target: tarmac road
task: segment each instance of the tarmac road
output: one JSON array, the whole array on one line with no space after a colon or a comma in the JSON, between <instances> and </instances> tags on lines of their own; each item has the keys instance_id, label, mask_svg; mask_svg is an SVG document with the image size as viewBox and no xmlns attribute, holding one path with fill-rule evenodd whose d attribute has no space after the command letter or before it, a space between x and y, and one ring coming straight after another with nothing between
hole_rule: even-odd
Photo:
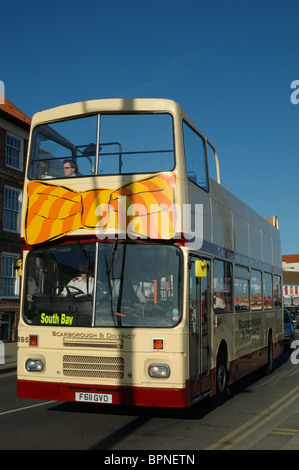
<instances>
[{"instance_id":1,"label":"tarmac road","mask_svg":"<svg viewBox=\"0 0 299 470\"><path fill-rule=\"evenodd\" d=\"M187 410L171 410L150 408L119 407L112 405L100 405L80 403L46 402L16 398L16 343L5 343L6 365L0 365L0 449L37 449L102 450L101 457L110 459L120 455L128 455L132 457L143 449L145 458L130 462L132 466L148 463L149 453L154 452L164 455L167 450L172 455L198 456L198 451L206 449L213 450L223 449L230 450L255 449L278 450L299 450L299 364L292 364L290 357L292 351L285 351L276 363L276 368L273 374L266 376L260 371L255 372L232 387L231 397L219 407L212 400L208 399Z\"/></svg>"}]
</instances>

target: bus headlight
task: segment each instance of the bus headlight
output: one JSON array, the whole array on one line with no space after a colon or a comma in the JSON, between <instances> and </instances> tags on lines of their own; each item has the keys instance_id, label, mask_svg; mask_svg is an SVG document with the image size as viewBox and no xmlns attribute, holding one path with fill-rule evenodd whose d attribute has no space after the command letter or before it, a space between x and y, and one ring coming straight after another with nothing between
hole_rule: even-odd
<instances>
[{"instance_id":1,"label":"bus headlight","mask_svg":"<svg viewBox=\"0 0 299 470\"><path fill-rule=\"evenodd\" d=\"M150 364L148 368L148 373L150 377L155 378L168 378L170 375L170 367L166 364Z\"/></svg>"},{"instance_id":2,"label":"bus headlight","mask_svg":"<svg viewBox=\"0 0 299 470\"><path fill-rule=\"evenodd\" d=\"M29 360L28 358L25 364L26 370L30 372L42 372L44 369L44 361L40 359L34 359L30 358Z\"/></svg>"}]
</instances>

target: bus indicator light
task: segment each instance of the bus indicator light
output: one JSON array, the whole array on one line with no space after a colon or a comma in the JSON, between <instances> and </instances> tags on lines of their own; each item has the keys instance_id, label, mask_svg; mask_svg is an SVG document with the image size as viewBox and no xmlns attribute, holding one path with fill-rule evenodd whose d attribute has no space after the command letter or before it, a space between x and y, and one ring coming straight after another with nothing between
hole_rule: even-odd
<instances>
[{"instance_id":1,"label":"bus indicator light","mask_svg":"<svg viewBox=\"0 0 299 470\"><path fill-rule=\"evenodd\" d=\"M38 346L38 335L29 335L29 346L36 346L34 347Z\"/></svg>"},{"instance_id":2,"label":"bus indicator light","mask_svg":"<svg viewBox=\"0 0 299 470\"><path fill-rule=\"evenodd\" d=\"M153 350L165 351L164 350L164 339L160 338L156 338L154 339L153 340Z\"/></svg>"}]
</instances>

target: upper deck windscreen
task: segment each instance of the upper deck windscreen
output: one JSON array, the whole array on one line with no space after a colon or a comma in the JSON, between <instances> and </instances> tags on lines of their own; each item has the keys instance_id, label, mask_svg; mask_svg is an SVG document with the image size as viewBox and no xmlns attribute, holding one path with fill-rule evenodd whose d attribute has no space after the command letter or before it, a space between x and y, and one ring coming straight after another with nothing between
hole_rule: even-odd
<instances>
[{"instance_id":1,"label":"upper deck windscreen","mask_svg":"<svg viewBox=\"0 0 299 470\"><path fill-rule=\"evenodd\" d=\"M174 146L172 118L169 114L155 113L151 114L105 114L56 122L49 125L42 125L36 126L33 132L28 175L28 179L42 179L63 178L79 176L108 175L138 173L152 173L172 170L174 166Z\"/></svg>"}]
</instances>

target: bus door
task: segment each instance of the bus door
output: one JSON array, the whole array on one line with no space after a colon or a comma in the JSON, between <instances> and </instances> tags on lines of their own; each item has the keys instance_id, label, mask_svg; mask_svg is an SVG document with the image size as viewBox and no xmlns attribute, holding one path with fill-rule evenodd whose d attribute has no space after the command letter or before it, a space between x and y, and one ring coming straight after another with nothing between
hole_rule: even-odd
<instances>
[{"instance_id":1,"label":"bus door","mask_svg":"<svg viewBox=\"0 0 299 470\"><path fill-rule=\"evenodd\" d=\"M209 303L210 297L210 261L206 259L206 276L202 277L197 277L195 273L195 261L200 259L192 255L189 264L189 348L190 382L194 384L197 383L198 387L193 387L194 391L193 395L203 394L210 389L210 307Z\"/></svg>"}]
</instances>

